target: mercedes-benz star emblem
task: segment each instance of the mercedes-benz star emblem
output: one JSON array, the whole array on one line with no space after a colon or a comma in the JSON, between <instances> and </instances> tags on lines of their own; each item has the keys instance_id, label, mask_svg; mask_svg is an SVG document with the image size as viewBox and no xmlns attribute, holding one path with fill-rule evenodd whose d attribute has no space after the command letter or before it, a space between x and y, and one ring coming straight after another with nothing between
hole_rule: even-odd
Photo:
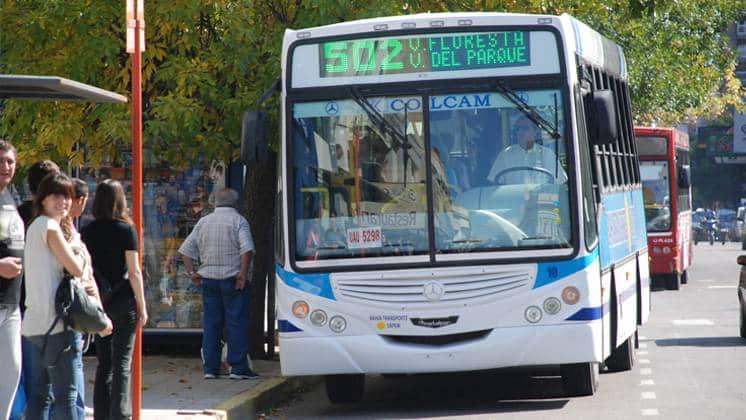
<instances>
[{"instance_id":1,"label":"mercedes-benz star emblem","mask_svg":"<svg viewBox=\"0 0 746 420\"><path fill-rule=\"evenodd\" d=\"M339 108L336 102L328 102L325 107L325 110L328 115L335 115L339 112Z\"/></svg>"},{"instance_id":2,"label":"mercedes-benz star emblem","mask_svg":"<svg viewBox=\"0 0 746 420\"><path fill-rule=\"evenodd\" d=\"M423 287L423 294L426 299L431 302L438 301L441 299L444 293L444 288L440 283L433 281L426 283Z\"/></svg>"}]
</instances>

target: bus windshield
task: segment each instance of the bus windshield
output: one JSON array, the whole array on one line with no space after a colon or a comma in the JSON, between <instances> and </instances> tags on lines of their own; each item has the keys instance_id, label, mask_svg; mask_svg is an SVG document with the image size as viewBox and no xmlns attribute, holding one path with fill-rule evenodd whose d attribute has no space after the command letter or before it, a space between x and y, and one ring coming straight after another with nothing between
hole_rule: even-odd
<instances>
[{"instance_id":1,"label":"bus windshield","mask_svg":"<svg viewBox=\"0 0 746 420\"><path fill-rule=\"evenodd\" d=\"M640 161L640 170L643 187L643 194L647 227L647 232L659 232L671 230L671 215L669 173L667 161Z\"/></svg>"},{"instance_id":2,"label":"bus windshield","mask_svg":"<svg viewBox=\"0 0 746 420\"><path fill-rule=\"evenodd\" d=\"M384 257L545 248L568 248L572 241L562 96L558 88L512 91L538 117L530 118L520 105L502 95L504 91L415 96L361 97L352 89L349 98L296 103L292 104L292 180L295 238L295 256L298 261L344 258ZM557 130L552 133L535 125L538 118Z\"/></svg>"}]
</instances>

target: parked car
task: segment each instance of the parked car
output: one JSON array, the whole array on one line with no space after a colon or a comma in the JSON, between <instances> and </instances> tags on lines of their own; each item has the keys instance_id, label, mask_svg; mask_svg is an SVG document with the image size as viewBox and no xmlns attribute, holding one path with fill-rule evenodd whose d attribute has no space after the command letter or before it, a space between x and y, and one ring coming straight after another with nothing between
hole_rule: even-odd
<instances>
[{"instance_id":1,"label":"parked car","mask_svg":"<svg viewBox=\"0 0 746 420\"><path fill-rule=\"evenodd\" d=\"M746 268L746 255L741 255L737 258L737 262L741 267L739 279L739 285L737 289L737 293L739 302L739 316L740 336L746 339Z\"/></svg>"},{"instance_id":2,"label":"parked car","mask_svg":"<svg viewBox=\"0 0 746 420\"><path fill-rule=\"evenodd\" d=\"M742 241L742 249L746 250L746 206L741 206L737 208L736 221L737 229L739 236L739 240Z\"/></svg>"}]
</instances>

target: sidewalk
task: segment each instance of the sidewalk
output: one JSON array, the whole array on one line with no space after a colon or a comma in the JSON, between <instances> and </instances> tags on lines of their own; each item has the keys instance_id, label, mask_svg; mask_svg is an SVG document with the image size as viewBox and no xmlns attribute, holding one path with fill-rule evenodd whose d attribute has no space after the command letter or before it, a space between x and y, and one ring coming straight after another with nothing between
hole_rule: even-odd
<instances>
[{"instance_id":1,"label":"sidewalk","mask_svg":"<svg viewBox=\"0 0 746 420\"><path fill-rule=\"evenodd\" d=\"M142 379L143 389L141 420L184 420L224 419L234 420L253 419L258 408L280 401L284 396L308 382L310 378L285 378L280 375L279 361L253 360L253 369L261 376L257 380L203 379L200 357L145 355L143 359ZM97 362L96 357L86 356L84 362L86 385L86 396L87 418L92 419L93 387Z\"/></svg>"}]
</instances>

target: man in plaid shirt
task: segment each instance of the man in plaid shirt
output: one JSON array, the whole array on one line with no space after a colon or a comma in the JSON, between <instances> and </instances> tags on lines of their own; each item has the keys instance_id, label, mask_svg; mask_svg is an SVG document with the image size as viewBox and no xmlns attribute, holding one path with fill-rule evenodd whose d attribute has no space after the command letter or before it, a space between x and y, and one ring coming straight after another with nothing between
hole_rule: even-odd
<instances>
[{"instance_id":1,"label":"man in plaid shirt","mask_svg":"<svg viewBox=\"0 0 746 420\"><path fill-rule=\"evenodd\" d=\"M227 362L231 366L230 379L253 379L258 377L251 369L248 354L249 290L246 286L248 281L248 273L254 249L249 223L236 209L238 194L232 189L226 188L218 191L215 196L215 211L200 219L179 249L179 253L183 255L184 264L194 284L201 287L203 298L203 335L202 346L204 379L216 379L220 373L221 355L221 337L225 325L227 334ZM196 272L193 268L193 260L199 260L199 268Z\"/></svg>"}]
</instances>

